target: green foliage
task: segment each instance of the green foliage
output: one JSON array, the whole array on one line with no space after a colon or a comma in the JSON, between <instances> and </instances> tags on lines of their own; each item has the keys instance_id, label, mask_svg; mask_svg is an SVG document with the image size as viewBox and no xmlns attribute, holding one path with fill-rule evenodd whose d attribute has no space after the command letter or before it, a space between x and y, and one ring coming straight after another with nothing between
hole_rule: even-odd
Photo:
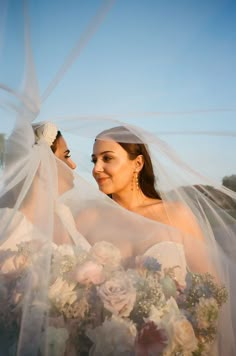
<instances>
[{"instance_id":1,"label":"green foliage","mask_svg":"<svg viewBox=\"0 0 236 356\"><path fill-rule=\"evenodd\" d=\"M226 187L236 192L236 174L231 174L233 175L223 177L222 184Z\"/></svg>"}]
</instances>

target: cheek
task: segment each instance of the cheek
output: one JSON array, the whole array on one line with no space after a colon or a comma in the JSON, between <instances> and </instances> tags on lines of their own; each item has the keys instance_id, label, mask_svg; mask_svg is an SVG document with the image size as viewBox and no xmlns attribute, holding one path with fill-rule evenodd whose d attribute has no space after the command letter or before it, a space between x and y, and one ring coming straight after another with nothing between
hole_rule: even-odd
<instances>
[{"instance_id":1,"label":"cheek","mask_svg":"<svg viewBox=\"0 0 236 356\"><path fill-rule=\"evenodd\" d=\"M132 171L131 173L130 167L125 164L121 165L118 166L120 167L112 167L114 168L110 170L110 174L112 175L113 182L114 182L120 185L125 185L131 182L133 175Z\"/></svg>"},{"instance_id":2,"label":"cheek","mask_svg":"<svg viewBox=\"0 0 236 356\"><path fill-rule=\"evenodd\" d=\"M114 177L120 176L119 175L123 172L125 168L123 167L125 166L120 163L111 163L107 165L104 168L105 171L110 175Z\"/></svg>"}]
</instances>

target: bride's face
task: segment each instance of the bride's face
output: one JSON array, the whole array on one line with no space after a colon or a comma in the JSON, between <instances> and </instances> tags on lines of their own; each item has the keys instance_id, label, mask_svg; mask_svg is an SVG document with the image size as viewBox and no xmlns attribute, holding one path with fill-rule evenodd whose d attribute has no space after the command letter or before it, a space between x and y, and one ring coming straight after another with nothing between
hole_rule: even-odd
<instances>
[{"instance_id":1,"label":"bride's face","mask_svg":"<svg viewBox=\"0 0 236 356\"><path fill-rule=\"evenodd\" d=\"M130 160L126 151L117 143L113 141L108 141L96 140L94 144L92 157L92 161L94 164L93 172L93 176L98 184L100 190L106 194L111 194L120 193L124 191L130 191L131 185L136 164L136 160Z\"/></svg>"},{"instance_id":2,"label":"bride's face","mask_svg":"<svg viewBox=\"0 0 236 356\"><path fill-rule=\"evenodd\" d=\"M56 157L57 157L66 163L71 169L75 169L76 167L76 166L75 162L71 159L70 150L69 150L66 142L63 136L60 136L57 140L57 144L56 149L54 153Z\"/></svg>"},{"instance_id":3,"label":"bride's face","mask_svg":"<svg viewBox=\"0 0 236 356\"><path fill-rule=\"evenodd\" d=\"M56 149L54 153L56 157L60 159L61 160L57 162L58 174L58 191L59 195L60 195L69 190L73 188L74 183L73 185L74 178L73 174L71 170L76 168L76 164L75 163L70 157L70 150L69 150L66 142L62 135L58 139ZM69 169L62 164L60 164L60 161L62 161L71 169Z\"/></svg>"}]
</instances>

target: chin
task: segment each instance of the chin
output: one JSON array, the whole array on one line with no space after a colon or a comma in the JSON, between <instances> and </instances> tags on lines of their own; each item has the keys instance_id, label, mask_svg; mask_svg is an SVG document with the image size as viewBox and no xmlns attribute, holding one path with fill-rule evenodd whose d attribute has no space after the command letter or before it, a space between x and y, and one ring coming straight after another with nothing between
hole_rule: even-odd
<instances>
[{"instance_id":1,"label":"chin","mask_svg":"<svg viewBox=\"0 0 236 356\"><path fill-rule=\"evenodd\" d=\"M105 187L99 187L99 190L105 194L108 194L106 195L111 194L112 194L109 190L104 188Z\"/></svg>"}]
</instances>

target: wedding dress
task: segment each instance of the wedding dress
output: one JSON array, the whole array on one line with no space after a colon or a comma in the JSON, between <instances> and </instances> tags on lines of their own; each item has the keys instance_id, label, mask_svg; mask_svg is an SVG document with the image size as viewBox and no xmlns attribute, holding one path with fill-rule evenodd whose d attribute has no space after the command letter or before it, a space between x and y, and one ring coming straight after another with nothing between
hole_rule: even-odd
<instances>
[{"instance_id":1,"label":"wedding dress","mask_svg":"<svg viewBox=\"0 0 236 356\"><path fill-rule=\"evenodd\" d=\"M161 263L162 269L175 267L175 277L180 285L185 286L186 282L187 266L183 245L176 243L168 241L169 242L161 242L151 247L146 251L144 255L153 257L157 259Z\"/></svg>"},{"instance_id":2,"label":"wedding dress","mask_svg":"<svg viewBox=\"0 0 236 356\"><path fill-rule=\"evenodd\" d=\"M7 231L6 230L7 238L1 245L1 250L5 250L9 249L13 251L17 251L17 246L20 242L25 241L29 241L30 236L35 233L37 232L35 230L32 234L32 229L35 229L35 226L30 223L22 213L18 211L14 216L14 217L15 218L10 220L10 224ZM12 214L12 210L10 208L0 209L0 214L2 223L5 224L5 223L11 215Z\"/></svg>"},{"instance_id":3,"label":"wedding dress","mask_svg":"<svg viewBox=\"0 0 236 356\"><path fill-rule=\"evenodd\" d=\"M16 84L18 76L6 75L0 84L0 101L4 116L12 129L7 128L1 119L1 131L7 136L0 195L1 220L0 227L0 246L1 252L9 248L16 252L17 243L23 243L23 251L30 258L25 271L14 279L17 293L13 293L5 277L3 286L4 296L21 295L20 303L15 300L14 306L20 307L20 314L15 315L18 321L19 330L14 329L15 337L13 344L16 356L49 355L56 339L63 340L67 338L65 330L60 327L54 329L50 323L55 311L48 308L48 295L52 288L58 292L55 299L68 298L73 301L75 297L67 279L62 289L54 285L56 278L67 277L64 272L73 265L73 258L56 253L54 243L61 232L69 236L69 242L81 259L98 243L104 241L114 245L119 251L124 259L139 257L152 257L162 265L162 271L172 269L180 294L185 284L185 275L189 272L186 260L186 250L197 242L194 235L190 234L185 235L173 226L153 221L126 210L100 192L91 181L90 155L94 139L102 130L117 126L125 126L136 135L137 141L148 145L157 179L157 186L169 216L168 203L178 201L191 210L204 234L204 247L207 246L209 260L205 261L199 255L199 263L205 262L214 265L219 280L225 287L229 295L220 312L219 324L217 326L217 350L220 355L232 356L236 354L235 338L236 322L236 309L233 303L236 259L235 250L235 218L222 208L216 193L221 193L232 206L236 198L234 193L195 171L179 158L175 152L154 133L118 120L104 119L97 117L54 119L48 108L43 114L46 121L49 117L63 133L76 135L76 151L83 162L78 168L79 174L71 172L65 164L56 159L47 143L43 141L36 142L32 124L41 120L39 114L44 108L43 103L55 86L92 32L90 27L61 71L54 79L50 77L45 94L39 93L35 68L30 42L29 19L26 12L22 22L25 26L25 41L22 41L22 59L17 67L24 86ZM72 177L71 187L60 196L58 187L62 178ZM24 243L39 240L40 245L33 255L33 264ZM27 202L33 208L28 211L31 218L27 219L23 212ZM62 263L52 271L52 264L58 258ZM5 13L5 6L1 4L0 16ZM68 87L68 97L73 98L72 89ZM125 142L126 138L121 129L120 138ZM207 189L208 185L213 186L216 191ZM18 49L15 42L6 41L14 46ZM221 231L217 238L215 233L217 229ZM109 260L111 268L115 258ZM133 300L133 289L131 288L131 303ZM81 298L76 302L89 302ZM1 318L1 328L6 319ZM73 335L73 324L69 331ZM72 308L68 313L77 312ZM93 305L99 304L96 298ZM136 277L133 270L131 278Z\"/></svg>"}]
</instances>

